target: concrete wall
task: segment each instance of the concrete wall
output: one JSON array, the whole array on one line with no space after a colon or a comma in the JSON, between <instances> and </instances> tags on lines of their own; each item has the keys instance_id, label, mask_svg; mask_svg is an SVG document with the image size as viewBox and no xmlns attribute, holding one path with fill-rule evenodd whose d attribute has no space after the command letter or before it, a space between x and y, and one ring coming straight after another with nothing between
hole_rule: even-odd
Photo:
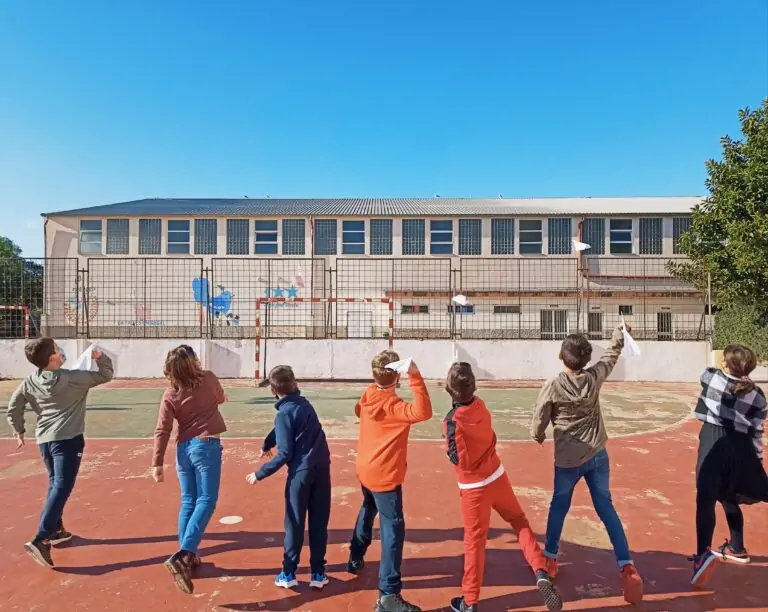
<instances>
[{"instance_id":1,"label":"concrete wall","mask_svg":"<svg viewBox=\"0 0 768 612\"><path fill-rule=\"evenodd\" d=\"M536 341L440 340L395 340L394 348L403 357L410 356L414 358L427 378L438 379L443 377L453 360L469 361L480 380L538 380L555 375L562 368L557 358L559 342ZM256 369L254 340L167 340L132 339L128 340L74 340L61 342L71 363L93 342L113 358L118 378L144 378L161 377L165 355L169 349L183 342L192 346L199 354L205 366L223 378L253 378ZM369 366L371 358L379 351L387 348L387 340L367 339L349 340L271 340L262 344L261 374L275 365L291 364L301 379L367 379L370 375ZM621 358L611 378L620 381L696 381L712 358L706 342L639 342L643 356L638 358ZM32 367L25 360L22 341L0 340L0 377L17 378L32 372ZM594 342L596 359L602 355L607 342Z\"/></svg>"}]
</instances>

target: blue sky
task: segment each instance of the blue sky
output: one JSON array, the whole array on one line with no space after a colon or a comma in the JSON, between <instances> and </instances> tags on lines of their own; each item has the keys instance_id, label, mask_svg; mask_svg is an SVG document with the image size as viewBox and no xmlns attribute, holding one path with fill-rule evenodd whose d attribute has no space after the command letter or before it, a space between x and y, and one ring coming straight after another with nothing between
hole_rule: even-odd
<instances>
[{"instance_id":1,"label":"blue sky","mask_svg":"<svg viewBox=\"0 0 768 612\"><path fill-rule=\"evenodd\" d=\"M768 0L647 0L640 2L549 0L389 0L385 2L285 0L133 0L124 3L87 0L2 0L0 10L0 232L13 238L29 256L42 255L41 212L155 196L208 197L497 196L588 196L689 195L704 193L704 160L719 154L719 137L738 132L737 109L757 105L768 92Z\"/></svg>"}]
</instances>

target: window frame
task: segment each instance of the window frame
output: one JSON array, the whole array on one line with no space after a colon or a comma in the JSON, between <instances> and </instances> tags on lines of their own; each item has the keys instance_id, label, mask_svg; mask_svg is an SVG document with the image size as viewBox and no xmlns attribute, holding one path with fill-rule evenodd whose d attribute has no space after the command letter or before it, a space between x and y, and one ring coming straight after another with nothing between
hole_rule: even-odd
<instances>
[{"instance_id":1,"label":"window frame","mask_svg":"<svg viewBox=\"0 0 768 612\"><path fill-rule=\"evenodd\" d=\"M280 223L281 233L280 239L282 256L300 256L302 257L306 255L306 245L307 223L305 218L283 218ZM299 240L298 236L291 236L294 229L298 230L300 228L301 249L298 248Z\"/></svg>"},{"instance_id":2,"label":"window frame","mask_svg":"<svg viewBox=\"0 0 768 612\"><path fill-rule=\"evenodd\" d=\"M568 256L572 255L573 247L573 222L571 217L552 217L547 219L547 226L548 230L547 237L547 254L554 256ZM553 236L556 232L552 230L558 229L560 225L566 227L565 236L560 236L553 240ZM555 247L560 247L556 252Z\"/></svg>"},{"instance_id":3,"label":"window frame","mask_svg":"<svg viewBox=\"0 0 768 612\"><path fill-rule=\"evenodd\" d=\"M634 223L632 218L615 217L609 219L609 250L611 255L630 255L634 254ZM621 223L629 223L629 229L623 228L613 228L614 222ZM629 240L623 239L614 239L614 233L619 234L629 234ZM619 245L628 245L629 250L619 249Z\"/></svg>"},{"instance_id":4,"label":"window frame","mask_svg":"<svg viewBox=\"0 0 768 612\"><path fill-rule=\"evenodd\" d=\"M159 217L144 217L139 219L138 230L138 254L141 256L157 256L162 255L163 247L163 219ZM157 244L156 248L148 249L142 238L147 241L156 237L143 234L143 227L145 232L151 231L153 227L157 227L158 232L157 239Z\"/></svg>"},{"instance_id":5,"label":"window frame","mask_svg":"<svg viewBox=\"0 0 768 612\"><path fill-rule=\"evenodd\" d=\"M253 235L254 255L261 256L279 255L280 251L280 223L278 219L266 218L254 219L254 231ZM259 240L259 236L266 237L270 237L274 236L274 240ZM262 226L259 230L259 224L270 224L268 228ZM269 248L259 248L260 246Z\"/></svg>"},{"instance_id":6,"label":"window frame","mask_svg":"<svg viewBox=\"0 0 768 612\"><path fill-rule=\"evenodd\" d=\"M251 220L242 218L226 218L226 254L230 256L237 256L250 255L251 235ZM237 226L242 227L244 226L246 230L245 235L244 252L241 238L233 236L233 230Z\"/></svg>"},{"instance_id":7,"label":"window frame","mask_svg":"<svg viewBox=\"0 0 768 612\"><path fill-rule=\"evenodd\" d=\"M401 304L400 313L402 315L415 315L430 314L430 308L428 304Z\"/></svg>"},{"instance_id":8,"label":"window frame","mask_svg":"<svg viewBox=\"0 0 768 612\"><path fill-rule=\"evenodd\" d=\"M692 215L684 216L673 217L673 230L672 234L673 246L673 255L684 255L679 246L680 240L683 234L690 230L692 227ZM686 225L685 229L680 230L682 225Z\"/></svg>"},{"instance_id":9,"label":"window frame","mask_svg":"<svg viewBox=\"0 0 768 612\"><path fill-rule=\"evenodd\" d=\"M542 218L520 218L517 223L518 229L518 253L522 256L535 256L543 254L544 235L543 230L544 224ZM523 234L535 234L539 233L539 241L523 242ZM523 223L535 223L538 222L539 226L539 230L531 229L523 229ZM534 245L538 244L538 252L524 252L524 245Z\"/></svg>"},{"instance_id":10,"label":"window frame","mask_svg":"<svg viewBox=\"0 0 768 612\"><path fill-rule=\"evenodd\" d=\"M338 219L332 219L322 218L320 219L314 219L314 236L313 255L318 256L337 256L339 250ZM328 249L319 250L320 243L318 239L320 224L329 227L333 227L333 253L330 248ZM327 250L329 252L323 252Z\"/></svg>"},{"instance_id":11,"label":"window frame","mask_svg":"<svg viewBox=\"0 0 768 612\"><path fill-rule=\"evenodd\" d=\"M102 255L104 252L104 219L92 219L80 219L78 226L79 227L78 240L78 253L81 255ZM99 223L99 229L88 229L83 226L88 223ZM98 250L83 249L83 245L94 245L98 244ZM88 241L83 239L88 236L92 236ZM98 235L98 242L92 238Z\"/></svg>"},{"instance_id":12,"label":"window frame","mask_svg":"<svg viewBox=\"0 0 768 612\"><path fill-rule=\"evenodd\" d=\"M496 304L492 306L493 310L493 315L515 315L517 316L522 315L522 304ZM516 312L512 310L508 311L504 311L500 309L516 309Z\"/></svg>"},{"instance_id":13,"label":"window frame","mask_svg":"<svg viewBox=\"0 0 768 612\"><path fill-rule=\"evenodd\" d=\"M664 221L663 217L639 217L638 229L639 255L663 255L664 251ZM658 228L658 239L653 235ZM650 235L645 235L651 230Z\"/></svg>"},{"instance_id":14,"label":"window frame","mask_svg":"<svg viewBox=\"0 0 768 612\"><path fill-rule=\"evenodd\" d=\"M190 219L167 219L165 224L166 236L166 255L190 255L192 251L192 224ZM171 234L186 234L187 238L186 242L178 240L171 240ZM171 224L186 224L187 230L175 229L171 229ZM177 251L172 250L172 245L186 245L186 250L181 249Z\"/></svg>"},{"instance_id":15,"label":"window frame","mask_svg":"<svg viewBox=\"0 0 768 612\"><path fill-rule=\"evenodd\" d=\"M483 253L483 218L468 217L466 218L459 218L458 227L458 252L459 256L468 257L480 257ZM477 232L476 243L475 236L468 235L475 231L475 227Z\"/></svg>"},{"instance_id":16,"label":"window frame","mask_svg":"<svg viewBox=\"0 0 768 612\"><path fill-rule=\"evenodd\" d=\"M393 239L394 233L394 223L392 218L371 218L369 224L369 254L377 256L392 256L394 251ZM376 236L374 231L376 227L387 227L388 224L388 237L380 238ZM388 244L388 249L381 246L386 247Z\"/></svg>"},{"instance_id":17,"label":"window frame","mask_svg":"<svg viewBox=\"0 0 768 612\"><path fill-rule=\"evenodd\" d=\"M582 222L579 240L590 245L590 249L584 253L590 255L606 255L606 217L585 217ZM597 226L595 230L591 230L592 223Z\"/></svg>"},{"instance_id":18,"label":"window frame","mask_svg":"<svg viewBox=\"0 0 768 612\"><path fill-rule=\"evenodd\" d=\"M515 217L495 217L491 219L491 255L498 256L503 256L514 255L516 252L515 242L517 226ZM509 236L505 236L508 240L508 244L504 244L502 240L496 241L496 230L497 226L501 226L500 222L504 222L504 226L501 231L509 232ZM507 247L505 250L501 247Z\"/></svg>"},{"instance_id":19,"label":"window frame","mask_svg":"<svg viewBox=\"0 0 768 612\"><path fill-rule=\"evenodd\" d=\"M409 257L417 257L426 255L426 247L427 243L426 238L427 227L426 218L412 217L401 219L401 255ZM421 226L421 234L420 239L418 239L415 246L418 248L412 250L414 252L406 252L406 224L409 226ZM419 245L421 248L421 252L417 252Z\"/></svg>"},{"instance_id":20,"label":"window frame","mask_svg":"<svg viewBox=\"0 0 768 612\"><path fill-rule=\"evenodd\" d=\"M363 256L367 254L368 230L365 219L346 219L341 219L341 254L349 256ZM347 242L346 238L347 234L362 234L362 242ZM345 229L347 223L362 223L362 231L358 229ZM349 253L347 247L354 247Z\"/></svg>"},{"instance_id":21,"label":"window frame","mask_svg":"<svg viewBox=\"0 0 768 612\"><path fill-rule=\"evenodd\" d=\"M429 256L452 256L454 253L455 228L453 219L435 218L429 220ZM440 223L449 223L451 228L450 231L450 241L444 240L435 241L432 236L435 234L445 235L449 233L446 229L433 229L433 224L438 224ZM443 248L447 246L449 250Z\"/></svg>"},{"instance_id":22,"label":"window frame","mask_svg":"<svg viewBox=\"0 0 768 612\"><path fill-rule=\"evenodd\" d=\"M106 218L106 229L105 252L108 255L130 255L130 219L126 218ZM110 224L116 224L118 223L125 227L125 237L124 235L125 244L124 249L116 250L110 244L110 235L113 233L110 230ZM113 240L123 240L123 236L118 237L114 237Z\"/></svg>"},{"instance_id":23,"label":"window frame","mask_svg":"<svg viewBox=\"0 0 768 612\"><path fill-rule=\"evenodd\" d=\"M194 252L195 255L217 255L218 249L218 218L202 217L194 219L194 230L193 234ZM203 235L209 233L212 226L213 230L213 239L210 243L210 236Z\"/></svg>"},{"instance_id":24,"label":"window frame","mask_svg":"<svg viewBox=\"0 0 768 612\"><path fill-rule=\"evenodd\" d=\"M565 339L569 333L569 321L568 310L563 308L542 308L540 311L540 325L539 332L541 340L553 340L560 341ZM565 332L557 332L555 323L555 313L564 313L565 323ZM550 314L552 331L550 332L545 332L542 328L542 321L544 313Z\"/></svg>"}]
</instances>

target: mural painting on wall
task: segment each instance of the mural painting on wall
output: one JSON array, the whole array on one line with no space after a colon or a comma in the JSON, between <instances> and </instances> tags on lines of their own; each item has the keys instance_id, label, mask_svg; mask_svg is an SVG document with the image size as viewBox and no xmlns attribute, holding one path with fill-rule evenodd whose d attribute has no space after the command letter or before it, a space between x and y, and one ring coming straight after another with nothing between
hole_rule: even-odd
<instances>
[{"instance_id":1,"label":"mural painting on wall","mask_svg":"<svg viewBox=\"0 0 768 612\"><path fill-rule=\"evenodd\" d=\"M277 286L273 288L266 287L262 295L266 298L281 298L289 300L300 298L300 290L305 288L304 278L301 269L297 269L294 278L287 280L281 277L276 278ZM297 308L298 304L287 302L274 302L269 305L272 307L293 308Z\"/></svg>"},{"instance_id":2,"label":"mural painting on wall","mask_svg":"<svg viewBox=\"0 0 768 612\"><path fill-rule=\"evenodd\" d=\"M118 326L125 327L163 327L167 324L162 320L156 319L152 319L152 310L143 304L135 304L134 309L134 319L130 320L124 320L118 321ZM132 296L131 297L135 299L135 293L132 292Z\"/></svg>"},{"instance_id":3,"label":"mural painting on wall","mask_svg":"<svg viewBox=\"0 0 768 612\"><path fill-rule=\"evenodd\" d=\"M234 294L221 285L216 285L217 295L211 295L210 290L210 284L208 280L197 277L192 280L192 288L195 301L198 305L202 314L207 308L208 314L214 325L219 326L226 326L239 327L240 319L239 314L233 312L234 300Z\"/></svg>"},{"instance_id":4,"label":"mural painting on wall","mask_svg":"<svg viewBox=\"0 0 768 612\"><path fill-rule=\"evenodd\" d=\"M85 320L92 321L98 316L99 310L99 300L95 290L91 288L85 289L76 287L72 289L69 296L65 301L63 305L64 315L67 321L71 324L83 323Z\"/></svg>"}]
</instances>

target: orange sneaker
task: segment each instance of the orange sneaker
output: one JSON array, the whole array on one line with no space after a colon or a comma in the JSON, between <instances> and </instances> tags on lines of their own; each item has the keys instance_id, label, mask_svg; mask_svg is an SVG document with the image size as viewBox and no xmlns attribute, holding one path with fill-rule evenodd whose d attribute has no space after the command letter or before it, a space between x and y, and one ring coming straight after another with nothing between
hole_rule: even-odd
<instances>
[{"instance_id":1,"label":"orange sneaker","mask_svg":"<svg viewBox=\"0 0 768 612\"><path fill-rule=\"evenodd\" d=\"M554 580L557 576L559 572L559 565L556 559L551 558L547 557L546 562L546 570L550 577Z\"/></svg>"},{"instance_id":2,"label":"orange sneaker","mask_svg":"<svg viewBox=\"0 0 768 612\"><path fill-rule=\"evenodd\" d=\"M621 570L620 574L623 593L625 601L631 604L637 604L642 602L643 598L643 581L634 564L626 564Z\"/></svg>"}]
</instances>

